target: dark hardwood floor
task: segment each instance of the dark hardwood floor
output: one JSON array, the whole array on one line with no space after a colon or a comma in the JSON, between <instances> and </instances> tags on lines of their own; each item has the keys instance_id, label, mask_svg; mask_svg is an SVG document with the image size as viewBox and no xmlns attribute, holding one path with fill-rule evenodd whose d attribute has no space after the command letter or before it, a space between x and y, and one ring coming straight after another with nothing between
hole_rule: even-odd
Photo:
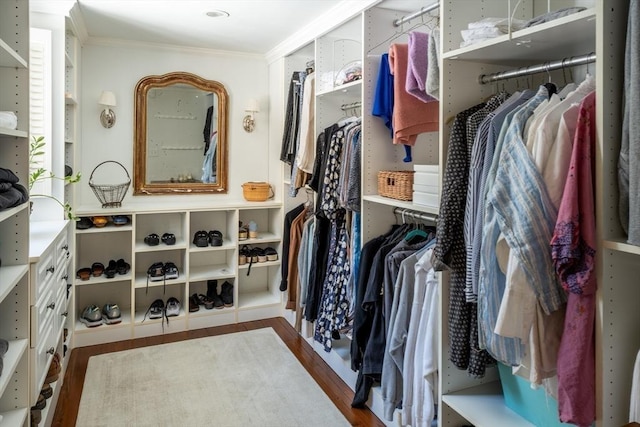
<instances>
[{"instance_id":1,"label":"dark hardwood floor","mask_svg":"<svg viewBox=\"0 0 640 427\"><path fill-rule=\"evenodd\" d=\"M185 332L118 342L78 348L72 350L54 416L52 425L58 427L70 427L75 425L82 390L89 357L100 354L172 342L268 327L272 327L292 352L353 426L372 427L385 426L369 409L355 409L350 406L353 396L353 392L333 371L324 361L284 318L273 318L263 320L203 329L194 330Z\"/></svg>"}]
</instances>

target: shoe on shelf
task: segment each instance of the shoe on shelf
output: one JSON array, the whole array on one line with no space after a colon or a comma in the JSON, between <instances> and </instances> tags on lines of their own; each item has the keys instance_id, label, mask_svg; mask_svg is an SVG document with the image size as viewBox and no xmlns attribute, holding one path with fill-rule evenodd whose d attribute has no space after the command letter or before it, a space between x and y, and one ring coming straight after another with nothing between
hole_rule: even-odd
<instances>
[{"instance_id":1,"label":"shoe on shelf","mask_svg":"<svg viewBox=\"0 0 640 427\"><path fill-rule=\"evenodd\" d=\"M198 294L197 297L200 305L204 305L205 309L210 310L214 308L214 303L212 299L207 296L203 294Z\"/></svg>"},{"instance_id":2,"label":"shoe on shelf","mask_svg":"<svg viewBox=\"0 0 640 427\"><path fill-rule=\"evenodd\" d=\"M145 322L147 315L151 319L158 319L162 318L165 314L165 307L164 303L162 299L155 299L151 304L146 312L142 322Z\"/></svg>"},{"instance_id":3,"label":"shoe on shelf","mask_svg":"<svg viewBox=\"0 0 640 427\"><path fill-rule=\"evenodd\" d=\"M161 239L164 244L169 245L175 245L176 241L176 238L174 234L170 233L164 233Z\"/></svg>"},{"instance_id":4,"label":"shoe on shelf","mask_svg":"<svg viewBox=\"0 0 640 427\"><path fill-rule=\"evenodd\" d=\"M227 281L226 281L222 284L221 289L221 291L220 296L225 307L229 307L233 306L233 284Z\"/></svg>"},{"instance_id":5,"label":"shoe on shelf","mask_svg":"<svg viewBox=\"0 0 640 427\"><path fill-rule=\"evenodd\" d=\"M52 359L45 379L44 384L49 384L58 380L60 374L62 369L61 366L61 359L59 353L55 353Z\"/></svg>"},{"instance_id":6,"label":"shoe on shelf","mask_svg":"<svg viewBox=\"0 0 640 427\"><path fill-rule=\"evenodd\" d=\"M83 281L85 281L89 280L92 274L92 270L89 268L84 267L86 268L81 268L77 271L76 276L78 278Z\"/></svg>"},{"instance_id":7,"label":"shoe on shelf","mask_svg":"<svg viewBox=\"0 0 640 427\"><path fill-rule=\"evenodd\" d=\"M241 265L245 265L249 260L250 252L251 248L247 245L243 245L239 252L239 257L238 264Z\"/></svg>"},{"instance_id":8,"label":"shoe on shelf","mask_svg":"<svg viewBox=\"0 0 640 427\"><path fill-rule=\"evenodd\" d=\"M149 280L153 282L165 280L165 265L161 262L156 262L149 267L147 273Z\"/></svg>"},{"instance_id":9,"label":"shoe on shelf","mask_svg":"<svg viewBox=\"0 0 640 427\"><path fill-rule=\"evenodd\" d=\"M127 274L130 270L130 264L126 262L125 261L125 260L121 258L116 263L116 269L119 275L123 275Z\"/></svg>"},{"instance_id":10,"label":"shoe on shelf","mask_svg":"<svg viewBox=\"0 0 640 427\"><path fill-rule=\"evenodd\" d=\"M223 244L223 233L218 230L213 230L208 233L209 241L210 245L213 246L222 246Z\"/></svg>"},{"instance_id":11,"label":"shoe on shelf","mask_svg":"<svg viewBox=\"0 0 640 427\"><path fill-rule=\"evenodd\" d=\"M267 256L264 249L260 248L256 248L258 249L257 254L258 262L262 263L267 261Z\"/></svg>"},{"instance_id":12,"label":"shoe on shelf","mask_svg":"<svg viewBox=\"0 0 640 427\"><path fill-rule=\"evenodd\" d=\"M91 221L92 221L94 226L99 228L102 227L106 226L108 223L108 218L105 216L93 216L95 217L91 217Z\"/></svg>"},{"instance_id":13,"label":"shoe on shelf","mask_svg":"<svg viewBox=\"0 0 640 427\"><path fill-rule=\"evenodd\" d=\"M195 233L194 232L193 244L197 247L205 247L209 246L209 235L206 231L200 230Z\"/></svg>"},{"instance_id":14,"label":"shoe on shelf","mask_svg":"<svg viewBox=\"0 0 640 427\"><path fill-rule=\"evenodd\" d=\"M144 243L145 243L150 246L156 246L159 244L160 240L159 236L155 233L151 233L144 238Z\"/></svg>"},{"instance_id":15,"label":"shoe on shelf","mask_svg":"<svg viewBox=\"0 0 640 427\"><path fill-rule=\"evenodd\" d=\"M45 408L46 406L46 398L40 393L38 397L37 401L35 405L30 408L33 410L41 410Z\"/></svg>"},{"instance_id":16,"label":"shoe on shelf","mask_svg":"<svg viewBox=\"0 0 640 427\"><path fill-rule=\"evenodd\" d=\"M91 267L91 272L93 277L97 277L101 276L104 272L105 268L103 264L99 262L94 262Z\"/></svg>"},{"instance_id":17,"label":"shoe on shelf","mask_svg":"<svg viewBox=\"0 0 640 427\"><path fill-rule=\"evenodd\" d=\"M174 317L179 315L180 313L180 303L178 299L174 297L171 297L167 299L167 301L165 310L165 314L167 318L170 317Z\"/></svg>"},{"instance_id":18,"label":"shoe on shelf","mask_svg":"<svg viewBox=\"0 0 640 427\"><path fill-rule=\"evenodd\" d=\"M177 266L172 262L166 262L164 265L164 276L166 280L171 280L178 279L179 275L179 271Z\"/></svg>"},{"instance_id":19,"label":"shoe on shelf","mask_svg":"<svg viewBox=\"0 0 640 427\"><path fill-rule=\"evenodd\" d=\"M117 304L112 304L108 303L103 306L102 313L102 318L105 324L115 324L120 323L122 319L121 314L121 310Z\"/></svg>"},{"instance_id":20,"label":"shoe on shelf","mask_svg":"<svg viewBox=\"0 0 640 427\"><path fill-rule=\"evenodd\" d=\"M108 265L104 270L104 274L106 278L111 279L115 277L118 270L117 269L117 263L114 259L110 260Z\"/></svg>"},{"instance_id":21,"label":"shoe on shelf","mask_svg":"<svg viewBox=\"0 0 640 427\"><path fill-rule=\"evenodd\" d=\"M80 321L88 327L94 327L98 326L102 324L102 316L99 307L95 305L88 305L83 311L81 315Z\"/></svg>"},{"instance_id":22,"label":"shoe on shelf","mask_svg":"<svg viewBox=\"0 0 640 427\"><path fill-rule=\"evenodd\" d=\"M274 248L272 247L268 247L264 249L265 256L266 254L267 261L277 261L278 259L278 254Z\"/></svg>"},{"instance_id":23,"label":"shoe on shelf","mask_svg":"<svg viewBox=\"0 0 640 427\"><path fill-rule=\"evenodd\" d=\"M254 221L250 221L248 227L248 234L249 238L253 239L258 237L258 227L256 222Z\"/></svg>"},{"instance_id":24,"label":"shoe on shelf","mask_svg":"<svg viewBox=\"0 0 640 427\"><path fill-rule=\"evenodd\" d=\"M123 215L114 215L116 216L112 216L112 221L115 226L121 226L126 225L129 223L129 219L127 216Z\"/></svg>"},{"instance_id":25,"label":"shoe on shelf","mask_svg":"<svg viewBox=\"0 0 640 427\"><path fill-rule=\"evenodd\" d=\"M41 391L41 395L46 399L49 399L52 395L53 394L53 390L50 384L46 384L42 387Z\"/></svg>"},{"instance_id":26,"label":"shoe on shelf","mask_svg":"<svg viewBox=\"0 0 640 427\"><path fill-rule=\"evenodd\" d=\"M76 223L76 229L81 230L85 230L93 227L94 225L92 221L87 217L81 217Z\"/></svg>"},{"instance_id":27,"label":"shoe on shelf","mask_svg":"<svg viewBox=\"0 0 640 427\"><path fill-rule=\"evenodd\" d=\"M224 304L217 290L217 286L218 284L217 280L213 279L207 281L207 297L213 301L213 308L220 309L224 307Z\"/></svg>"},{"instance_id":28,"label":"shoe on shelf","mask_svg":"<svg viewBox=\"0 0 640 427\"><path fill-rule=\"evenodd\" d=\"M32 426L36 426L40 423L42 419L41 410L36 410L32 409L30 412L30 421L31 421L30 425Z\"/></svg>"},{"instance_id":29,"label":"shoe on shelf","mask_svg":"<svg viewBox=\"0 0 640 427\"><path fill-rule=\"evenodd\" d=\"M197 295L198 294L193 294L189 299L189 312L195 312L199 311L199 299Z\"/></svg>"},{"instance_id":30,"label":"shoe on shelf","mask_svg":"<svg viewBox=\"0 0 640 427\"><path fill-rule=\"evenodd\" d=\"M241 221L239 225L238 236L238 240L242 241L243 240L247 240L249 231L247 227L245 225L244 227Z\"/></svg>"}]
</instances>

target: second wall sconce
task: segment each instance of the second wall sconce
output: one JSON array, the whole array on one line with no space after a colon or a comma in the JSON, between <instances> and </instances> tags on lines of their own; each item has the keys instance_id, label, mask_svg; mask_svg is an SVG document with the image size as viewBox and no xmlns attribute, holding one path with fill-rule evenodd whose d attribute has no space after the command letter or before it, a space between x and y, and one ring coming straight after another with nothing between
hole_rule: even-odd
<instances>
[{"instance_id":1,"label":"second wall sconce","mask_svg":"<svg viewBox=\"0 0 640 427\"><path fill-rule=\"evenodd\" d=\"M244 117L243 122L243 127L246 132L253 132L255 125L254 113L259 112L259 106L257 100L253 99L250 99L246 108L245 107L245 111L249 113Z\"/></svg>"},{"instance_id":2,"label":"second wall sconce","mask_svg":"<svg viewBox=\"0 0 640 427\"><path fill-rule=\"evenodd\" d=\"M100 116L100 120L103 127L107 128L111 128L115 124L116 118L115 112L109 107L116 107L116 101L115 94L110 91L102 91L99 101L99 105L104 106Z\"/></svg>"}]
</instances>

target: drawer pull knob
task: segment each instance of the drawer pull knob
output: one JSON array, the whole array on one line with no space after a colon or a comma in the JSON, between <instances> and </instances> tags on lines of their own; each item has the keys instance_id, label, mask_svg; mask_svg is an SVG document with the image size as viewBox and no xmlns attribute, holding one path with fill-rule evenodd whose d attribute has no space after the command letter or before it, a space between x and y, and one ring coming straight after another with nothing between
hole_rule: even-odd
<instances>
[{"instance_id":1,"label":"drawer pull knob","mask_svg":"<svg viewBox=\"0 0 640 427\"><path fill-rule=\"evenodd\" d=\"M68 250L69 247L68 244L66 244L62 246L62 249L66 250L64 251Z\"/></svg>"},{"instance_id":2,"label":"drawer pull knob","mask_svg":"<svg viewBox=\"0 0 640 427\"><path fill-rule=\"evenodd\" d=\"M68 311L66 311L61 314L63 317L67 317L68 315Z\"/></svg>"},{"instance_id":3,"label":"drawer pull knob","mask_svg":"<svg viewBox=\"0 0 640 427\"><path fill-rule=\"evenodd\" d=\"M69 277L68 274L63 276L62 275L61 280L62 280L66 281L68 278Z\"/></svg>"},{"instance_id":4,"label":"drawer pull knob","mask_svg":"<svg viewBox=\"0 0 640 427\"><path fill-rule=\"evenodd\" d=\"M45 352L52 355L56 352L55 351L54 347L52 347Z\"/></svg>"},{"instance_id":5,"label":"drawer pull knob","mask_svg":"<svg viewBox=\"0 0 640 427\"><path fill-rule=\"evenodd\" d=\"M48 309L54 309L55 307L55 302L53 302L48 305L47 306Z\"/></svg>"},{"instance_id":6,"label":"drawer pull knob","mask_svg":"<svg viewBox=\"0 0 640 427\"><path fill-rule=\"evenodd\" d=\"M47 271L47 272L52 273L55 271L55 267L53 266L52 266L48 268Z\"/></svg>"}]
</instances>

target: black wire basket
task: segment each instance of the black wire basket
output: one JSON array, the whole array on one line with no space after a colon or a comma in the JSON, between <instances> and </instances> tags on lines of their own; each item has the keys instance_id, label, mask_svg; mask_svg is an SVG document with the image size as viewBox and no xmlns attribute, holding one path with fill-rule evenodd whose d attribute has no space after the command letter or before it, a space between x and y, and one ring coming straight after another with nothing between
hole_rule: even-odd
<instances>
[{"instance_id":1,"label":"black wire basket","mask_svg":"<svg viewBox=\"0 0 640 427\"><path fill-rule=\"evenodd\" d=\"M125 196L131 183L131 179L127 170L123 165L116 161L107 160L97 165L92 172L89 181L89 185L98 199L101 203L103 208L108 208L121 207L121 203ZM95 184L93 181L93 176L97 169L107 163L114 163L120 166L125 172L128 180L124 183L118 184Z\"/></svg>"}]
</instances>

